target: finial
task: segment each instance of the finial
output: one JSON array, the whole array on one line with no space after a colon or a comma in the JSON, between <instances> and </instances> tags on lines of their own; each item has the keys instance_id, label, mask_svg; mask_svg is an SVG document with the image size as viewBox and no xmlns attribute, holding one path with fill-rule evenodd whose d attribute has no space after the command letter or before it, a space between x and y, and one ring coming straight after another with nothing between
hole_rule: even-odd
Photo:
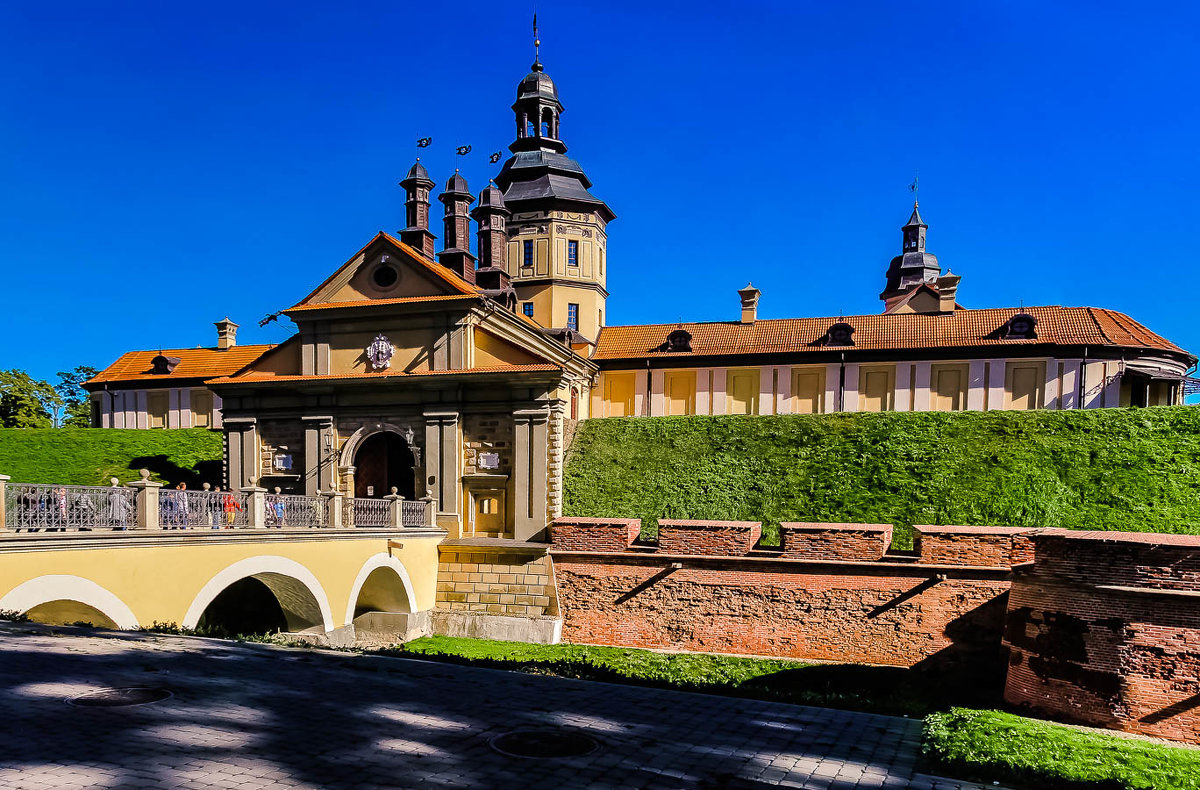
<instances>
[{"instance_id":1,"label":"finial","mask_svg":"<svg viewBox=\"0 0 1200 790\"><path fill-rule=\"evenodd\" d=\"M538 35L537 18L536 13L533 14L533 28L535 51L535 59L533 65L531 66L531 70L537 72L541 72L543 69L540 63L540 40Z\"/></svg>"}]
</instances>

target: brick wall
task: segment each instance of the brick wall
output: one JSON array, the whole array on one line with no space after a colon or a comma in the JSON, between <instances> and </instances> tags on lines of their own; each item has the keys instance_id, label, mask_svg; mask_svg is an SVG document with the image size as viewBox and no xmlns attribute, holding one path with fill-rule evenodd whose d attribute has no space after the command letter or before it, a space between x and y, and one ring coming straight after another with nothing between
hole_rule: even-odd
<instances>
[{"instance_id":1,"label":"brick wall","mask_svg":"<svg viewBox=\"0 0 1200 790\"><path fill-rule=\"evenodd\" d=\"M558 519L550 525L551 544L553 548L572 551L588 551L619 552L628 549L639 535L641 527L641 519L618 519L569 517Z\"/></svg>"},{"instance_id":2,"label":"brick wall","mask_svg":"<svg viewBox=\"0 0 1200 790\"><path fill-rule=\"evenodd\" d=\"M1033 712L1093 725L1200 743L1200 536L1046 530L1033 534L1035 564L1016 574L1008 606L1004 637L1011 654L1004 698Z\"/></svg>"},{"instance_id":3,"label":"brick wall","mask_svg":"<svg viewBox=\"0 0 1200 790\"><path fill-rule=\"evenodd\" d=\"M831 560L855 560L874 561L881 560L891 544L893 528L891 524L850 524L795 522L782 522L780 526L782 556L786 558L797 558Z\"/></svg>"},{"instance_id":4,"label":"brick wall","mask_svg":"<svg viewBox=\"0 0 1200 790\"><path fill-rule=\"evenodd\" d=\"M919 566L876 562L843 563L761 558L692 557L682 561L649 553L581 553L552 550L564 624L563 641L911 666L936 656L943 661L986 653L990 659L999 651L1009 573L994 569L967 569L943 579Z\"/></svg>"},{"instance_id":5,"label":"brick wall","mask_svg":"<svg viewBox=\"0 0 1200 790\"><path fill-rule=\"evenodd\" d=\"M557 598L555 594L554 573L549 557L542 551L515 550L496 546L471 546L451 544L440 546L436 602L436 608L506 615L538 616L558 613Z\"/></svg>"},{"instance_id":6,"label":"brick wall","mask_svg":"<svg viewBox=\"0 0 1200 790\"><path fill-rule=\"evenodd\" d=\"M935 564L1002 567L1033 561L1033 544L1030 536L1032 531L1026 528L970 526L937 526L921 525L915 527L914 546L922 563Z\"/></svg>"},{"instance_id":7,"label":"brick wall","mask_svg":"<svg viewBox=\"0 0 1200 790\"><path fill-rule=\"evenodd\" d=\"M512 475L513 440L513 423L511 414L481 414L469 413L463 415L462 421L463 441L463 475L469 475L478 473ZM498 465L495 469L482 466L480 456L485 453L495 453L498 457Z\"/></svg>"},{"instance_id":8,"label":"brick wall","mask_svg":"<svg viewBox=\"0 0 1200 790\"><path fill-rule=\"evenodd\" d=\"M752 549L761 536L761 522L701 520L670 520L660 519L658 523L658 546L660 552L671 554L737 556L745 555Z\"/></svg>"}]
</instances>

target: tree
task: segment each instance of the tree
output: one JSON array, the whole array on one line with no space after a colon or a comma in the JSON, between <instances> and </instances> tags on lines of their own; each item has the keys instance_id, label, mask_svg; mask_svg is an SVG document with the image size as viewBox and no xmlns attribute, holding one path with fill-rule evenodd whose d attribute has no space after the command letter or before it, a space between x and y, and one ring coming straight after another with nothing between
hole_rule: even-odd
<instances>
[{"instance_id":1,"label":"tree","mask_svg":"<svg viewBox=\"0 0 1200 790\"><path fill-rule=\"evenodd\" d=\"M62 408L62 400L54 388L47 382L35 379L23 370L0 370L0 427L32 428L53 427L57 411Z\"/></svg>"},{"instance_id":2,"label":"tree","mask_svg":"<svg viewBox=\"0 0 1200 790\"><path fill-rule=\"evenodd\" d=\"M82 387L83 383L97 375L97 369L89 366L81 365L69 372L58 372L59 383L53 387L62 404L62 415L56 422L62 427L91 427L90 394Z\"/></svg>"}]
</instances>

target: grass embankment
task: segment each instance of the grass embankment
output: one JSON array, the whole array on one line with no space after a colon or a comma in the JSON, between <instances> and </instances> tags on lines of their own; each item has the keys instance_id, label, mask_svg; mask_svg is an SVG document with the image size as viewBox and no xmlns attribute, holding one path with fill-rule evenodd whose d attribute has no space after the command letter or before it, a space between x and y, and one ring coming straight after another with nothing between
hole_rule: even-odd
<instances>
[{"instance_id":1,"label":"grass embankment","mask_svg":"<svg viewBox=\"0 0 1200 790\"><path fill-rule=\"evenodd\" d=\"M1001 782L1021 787L1066 790L1192 790L1200 787L1200 750L1172 747L1156 742L1126 738L1063 726L1000 712L956 708L948 712L933 714L925 719L923 751L930 765L936 770L959 778Z\"/></svg>"},{"instance_id":2,"label":"grass embankment","mask_svg":"<svg viewBox=\"0 0 1200 790\"><path fill-rule=\"evenodd\" d=\"M186 482L191 487L198 487L202 482L221 483L222 434L204 429L154 430L90 429L0 429L0 473L10 476L14 482L80 485L108 485L110 477L117 477L122 483L137 479L141 468L151 469L153 479L166 483Z\"/></svg>"},{"instance_id":3,"label":"grass embankment","mask_svg":"<svg viewBox=\"0 0 1200 790\"><path fill-rule=\"evenodd\" d=\"M395 653L456 663L579 678L882 713L926 716L923 749L926 770L954 777L1035 790L1197 790L1200 786L1200 751L1072 728L995 711L949 707L979 693L966 686L901 668L806 664L802 662L689 653L669 654L636 649L565 644L543 645L429 636L397 647Z\"/></svg>"},{"instance_id":4,"label":"grass embankment","mask_svg":"<svg viewBox=\"0 0 1200 790\"><path fill-rule=\"evenodd\" d=\"M903 668L840 664L814 664L797 661L692 653L663 653L639 649L568 644L544 645L436 636L414 640L396 648L402 654L456 663L576 678L727 695L816 706L901 715L920 716L958 704L988 705L998 702L1000 689L980 684L976 676L959 678L952 674L925 674Z\"/></svg>"},{"instance_id":5,"label":"grass embankment","mask_svg":"<svg viewBox=\"0 0 1200 790\"><path fill-rule=\"evenodd\" d=\"M776 542L779 521L894 523L896 547L910 547L912 524L954 524L1200 533L1200 409L1186 407L1014 412L910 413L700 417L614 418L581 422L564 470L564 514L576 516L641 517L646 538L655 535L658 518L705 518L764 521L764 543Z\"/></svg>"}]
</instances>

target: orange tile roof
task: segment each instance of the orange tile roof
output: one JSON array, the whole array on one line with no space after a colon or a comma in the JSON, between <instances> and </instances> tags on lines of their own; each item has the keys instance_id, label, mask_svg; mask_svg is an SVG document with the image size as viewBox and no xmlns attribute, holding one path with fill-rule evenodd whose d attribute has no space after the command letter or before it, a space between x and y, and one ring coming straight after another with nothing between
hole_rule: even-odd
<instances>
[{"instance_id":1,"label":"orange tile roof","mask_svg":"<svg viewBox=\"0 0 1200 790\"><path fill-rule=\"evenodd\" d=\"M1121 313L1101 308L1046 306L1039 307L962 310L944 314L891 314L760 320L747 326L736 322L717 322L603 327L592 360L640 359L666 357L683 357L858 350L916 350L1048 344L1110 346L1157 349L1187 355L1186 351ZM1006 340L999 337L996 331L1020 311L1037 318L1036 339ZM842 320L854 327L853 346L825 346L818 344L832 324ZM669 352L661 349L669 333L680 327L692 334L692 352Z\"/></svg>"},{"instance_id":2,"label":"orange tile roof","mask_svg":"<svg viewBox=\"0 0 1200 790\"><path fill-rule=\"evenodd\" d=\"M91 384L101 384L111 382L153 381L185 379L210 379L215 377L232 375L252 362L273 346L269 345L245 345L223 350L211 348L171 349L127 352L86 383ZM150 374L152 360L160 354L181 360L170 374Z\"/></svg>"},{"instance_id":3,"label":"orange tile roof","mask_svg":"<svg viewBox=\"0 0 1200 790\"><path fill-rule=\"evenodd\" d=\"M306 303L331 282L364 251L381 238L386 240L408 255L414 263L423 267L430 273L450 286L459 294L470 295L478 295L482 291L445 267L428 259L423 255L386 232L379 231L373 238L311 292L286 312L303 307L309 307ZM314 309L328 305L318 304L310 306ZM376 303L381 300L371 300Z\"/></svg>"},{"instance_id":4,"label":"orange tile roof","mask_svg":"<svg viewBox=\"0 0 1200 790\"><path fill-rule=\"evenodd\" d=\"M523 372L556 371L564 370L560 365L535 363L518 365L505 365L452 370L418 371L383 371L371 373L303 375L276 375L261 373L251 373L241 376L228 376L209 382L219 384L291 382L308 381L365 380L370 379L428 377Z\"/></svg>"},{"instance_id":5,"label":"orange tile roof","mask_svg":"<svg viewBox=\"0 0 1200 790\"><path fill-rule=\"evenodd\" d=\"M480 295L474 294L451 294L447 295L400 297L395 298L360 300L307 304L298 305L288 309L285 313L332 308L363 307L439 301L478 299Z\"/></svg>"}]
</instances>

